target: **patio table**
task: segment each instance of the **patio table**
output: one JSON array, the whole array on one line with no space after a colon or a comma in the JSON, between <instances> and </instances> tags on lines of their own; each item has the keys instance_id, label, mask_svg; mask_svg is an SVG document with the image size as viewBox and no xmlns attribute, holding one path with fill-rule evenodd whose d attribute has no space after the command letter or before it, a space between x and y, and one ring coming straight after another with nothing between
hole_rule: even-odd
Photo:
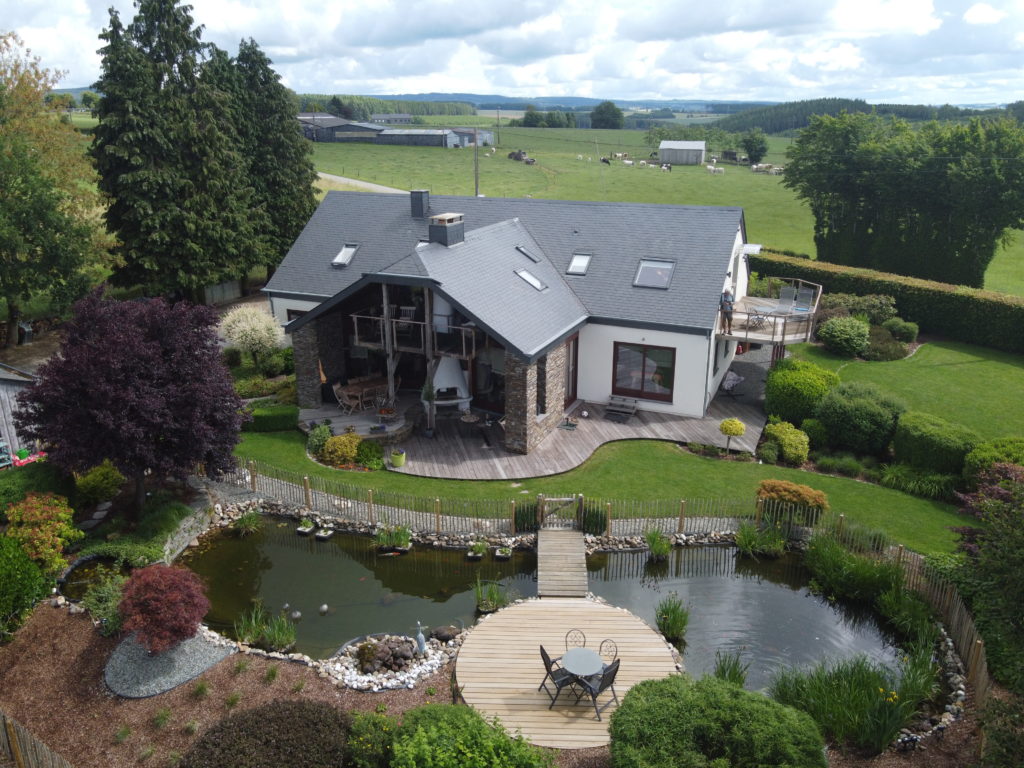
<instances>
[{"instance_id":1,"label":"patio table","mask_svg":"<svg viewBox=\"0 0 1024 768\"><path fill-rule=\"evenodd\" d=\"M595 651L582 647L575 647L566 651L560 660L561 666L578 679L588 677L601 673L603 668L603 660Z\"/></svg>"}]
</instances>

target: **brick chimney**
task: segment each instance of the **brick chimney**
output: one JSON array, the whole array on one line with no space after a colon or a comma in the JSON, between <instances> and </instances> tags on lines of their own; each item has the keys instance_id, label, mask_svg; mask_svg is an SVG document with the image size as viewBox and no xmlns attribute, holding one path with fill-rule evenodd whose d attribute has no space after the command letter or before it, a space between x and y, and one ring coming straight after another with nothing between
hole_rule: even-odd
<instances>
[{"instance_id":1,"label":"brick chimney","mask_svg":"<svg viewBox=\"0 0 1024 768\"><path fill-rule=\"evenodd\" d=\"M438 243L449 247L464 242L464 214L458 213L444 213L429 217L428 235L430 243Z\"/></svg>"}]
</instances>

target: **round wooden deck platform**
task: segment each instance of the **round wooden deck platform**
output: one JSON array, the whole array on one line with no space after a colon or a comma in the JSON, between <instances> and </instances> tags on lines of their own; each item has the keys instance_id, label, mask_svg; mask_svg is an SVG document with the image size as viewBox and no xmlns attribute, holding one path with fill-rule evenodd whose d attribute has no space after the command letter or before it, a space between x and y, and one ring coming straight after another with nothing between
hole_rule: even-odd
<instances>
[{"instance_id":1,"label":"round wooden deck platform","mask_svg":"<svg viewBox=\"0 0 1024 768\"><path fill-rule=\"evenodd\" d=\"M672 652L659 633L628 611L590 600L577 598L551 598L517 603L483 620L468 633L456 660L456 675L464 700L487 718L496 716L510 732L520 731L526 740L538 746L566 749L602 746L609 744L608 721L616 705L608 706L597 721L589 697L574 703L575 697L564 689L554 709L549 711L550 697L537 689L546 674L538 648L542 643L553 658L565 652L564 636L569 629L580 628L586 633L587 647L597 650L603 638L615 640L621 664L615 686L619 701L634 684L643 680L663 678L677 671ZM597 702L602 706L610 695L607 691Z\"/></svg>"}]
</instances>

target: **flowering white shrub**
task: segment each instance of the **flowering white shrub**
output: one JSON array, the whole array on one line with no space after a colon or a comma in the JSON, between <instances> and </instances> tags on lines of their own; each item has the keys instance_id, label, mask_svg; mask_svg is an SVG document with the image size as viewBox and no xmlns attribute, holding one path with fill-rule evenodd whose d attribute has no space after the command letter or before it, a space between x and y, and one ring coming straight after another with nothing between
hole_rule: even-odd
<instances>
[{"instance_id":1,"label":"flowering white shrub","mask_svg":"<svg viewBox=\"0 0 1024 768\"><path fill-rule=\"evenodd\" d=\"M264 311L253 307L242 306L231 310L223 319L219 329L222 336L237 347L251 355L255 366L259 369L261 360L284 345L284 332L275 319Z\"/></svg>"}]
</instances>

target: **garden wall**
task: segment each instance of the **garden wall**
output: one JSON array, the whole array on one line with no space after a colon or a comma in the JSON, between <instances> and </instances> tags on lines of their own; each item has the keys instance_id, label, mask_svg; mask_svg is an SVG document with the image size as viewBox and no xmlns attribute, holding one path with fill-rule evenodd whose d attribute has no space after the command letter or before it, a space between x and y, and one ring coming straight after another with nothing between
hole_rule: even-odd
<instances>
[{"instance_id":1,"label":"garden wall","mask_svg":"<svg viewBox=\"0 0 1024 768\"><path fill-rule=\"evenodd\" d=\"M750 256L750 268L762 275L802 279L821 284L825 291L859 294L882 294L894 296L900 317L918 323L923 331L939 334L953 340L1024 354L1024 297L1015 296L866 269L839 265L766 251Z\"/></svg>"},{"instance_id":2,"label":"garden wall","mask_svg":"<svg viewBox=\"0 0 1024 768\"><path fill-rule=\"evenodd\" d=\"M195 510L180 522L176 531L170 535L164 545L164 562L169 564L173 562L182 551L187 548L190 542L205 532L211 526L215 514L208 504L204 503L203 507Z\"/></svg>"}]
</instances>

